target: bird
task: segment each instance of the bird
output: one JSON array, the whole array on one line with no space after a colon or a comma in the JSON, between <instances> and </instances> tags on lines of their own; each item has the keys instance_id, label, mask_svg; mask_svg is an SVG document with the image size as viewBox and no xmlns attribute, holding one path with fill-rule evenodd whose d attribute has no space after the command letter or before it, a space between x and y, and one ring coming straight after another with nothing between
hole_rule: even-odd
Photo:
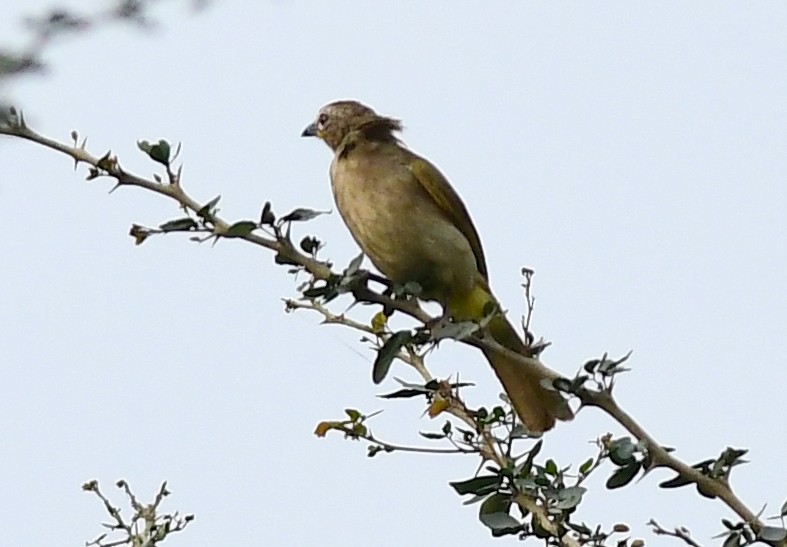
<instances>
[{"instance_id":1,"label":"bird","mask_svg":"<svg viewBox=\"0 0 787 547\"><path fill-rule=\"evenodd\" d=\"M533 357L533 353L520 337L513 325L507 320L490 288L487 264L479 235L462 200L442 172L429 161L406 148L399 136L403 128L400 120L377 114L373 109L355 100L340 100L329 103L320 109L315 120L304 129L301 136L319 138L330 148L334 155L329 172L334 199L339 213L354 239L375 267L395 284L418 283L418 298L439 303L449 320L485 322L485 329L497 343L522 356ZM554 427L556 421L573 419L571 408L558 392L546 388L542 383L544 375L503 352L482 348L483 353L497 376L522 423L531 433L540 434Z\"/></svg>"}]
</instances>

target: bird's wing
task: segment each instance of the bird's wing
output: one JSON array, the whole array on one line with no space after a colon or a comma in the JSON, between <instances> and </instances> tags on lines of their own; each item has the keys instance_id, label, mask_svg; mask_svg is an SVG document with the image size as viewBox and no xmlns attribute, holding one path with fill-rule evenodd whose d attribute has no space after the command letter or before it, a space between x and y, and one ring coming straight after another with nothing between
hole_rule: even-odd
<instances>
[{"instance_id":1,"label":"bird's wing","mask_svg":"<svg viewBox=\"0 0 787 547\"><path fill-rule=\"evenodd\" d=\"M426 160L410 152L411 157L409 162L410 170L419 182L444 213L467 239L475 256L478 268L484 279L488 280L487 268L483 251L477 231L463 202L446 178L436 167Z\"/></svg>"}]
</instances>

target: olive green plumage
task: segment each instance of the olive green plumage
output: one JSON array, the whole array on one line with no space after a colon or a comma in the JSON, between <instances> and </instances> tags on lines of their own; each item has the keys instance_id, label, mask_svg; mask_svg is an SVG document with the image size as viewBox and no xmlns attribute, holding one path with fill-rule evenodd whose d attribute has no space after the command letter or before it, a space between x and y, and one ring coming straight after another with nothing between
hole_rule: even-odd
<instances>
[{"instance_id":1,"label":"olive green plumage","mask_svg":"<svg viewBox=\"0 0 787 547\"><path fill-rule=\"evenodd\" d=\"M400 121L378 115L371 109L355 101L338 101L321 108L316 121L304 129L303 136L318 136L335 152L330 169L331 183L338 210L356 241L375 266L386 276L397 283L417 282L422 289L421 298L440 302L449 316L457 320L480 320L497 302L489 288L487 268L479 236L462 201L445 177L434 165L405 148L394 134L401 129ZM571 410L558 394L544 389L540 384L541 378L523 367L520 363L496 353L484 352L525 426L534 431L544 431L553 427L556 419L572 419ZM529 356L529 352L512 326L501 313L486 324L489 332L498 343L515 352Z\"/></svg>"}]
</instances>

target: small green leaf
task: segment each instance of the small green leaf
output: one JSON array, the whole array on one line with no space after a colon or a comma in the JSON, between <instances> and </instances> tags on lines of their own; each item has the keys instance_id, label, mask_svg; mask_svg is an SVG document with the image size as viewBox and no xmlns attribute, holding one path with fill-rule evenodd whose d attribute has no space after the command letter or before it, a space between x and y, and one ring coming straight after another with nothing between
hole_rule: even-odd
<instances>
[{"instance_id":1,"label":"small green leaf","mask_svg":"<svg viewBox=\"0 0 787 547\"><path fill-rule=\"evenodd\" d=\"M527 476L523 478L516 478L514 482L518 491L524 492L537 490L539 486L535 479Z\"/></svg>"},{"instance_id":2,"label":"small green leaf","mask_svg":"<svg viewBox=\"0 0 787 547\"><path fill-rule=\"evenodd\" d=\"M403 330L397 332L390 337L380 349L373 365L372 378L375 384L381 383L387 374L394 359L402 347L409 343L412 338L412 333L408 330Z\"/></svg>"},{"instance_id":3,"label":"small green leaf","mask_svg":"<svg viewBox=\"0 0 787 547\"><path fill-rule=\"evenodd\" d=\"M500 485L501 481L500 477L496 475L488 475L475 477L464 481L458 481L449 483L459 495L470 494L480 495L489 494L496 491Z\"/></svg>"},{"instance_id":4,"label":"small green leaf","mask_svg":"<svg viewBox=\"0 0 787 547\"><path fill-rule=\"evenodd\" d=\"M557 391L566 393L570 393L572 388L572 382L565 378L559 377L561 378L555 378L552 382L553 388Z\"/></svg>"},{"instance_id":5,"label":"small green leaf","mask_svg":"<svg viewBox=\"0 0 787 547\"><path fill-rule=\"evenodd\" d=\"M522 524L507 513L488 513L486 514L480 515L479 519L481 523L488 527L492 532L495 537L512 534L511 535L519 533L522 528Z\"/></svg>"},{"instance_id":6,"label":"small green leaf","mask_svg":"<svg viewBox=\"0 0 787 547\"><path fill-rule=\"evenodd\" d=\"M327 292L323 295L323 300L326 304L327 303L331 301L337 297L340 293L336 287L331 287L329 291L325 291Z\"/></svg>"},{"instance_id":7,"label":"small green leaf","mask_svg":"<svg viewBox=\"0 0 787 547\"><path fill-rule=\"evenodd\" d=\"M132 226L128 234L135 239L135 245L141 245L150 235L150 230L146 228L136 224L132 224Z\"/></svg>"},{"instance_id":8,"label":"small green leaf","mask_svg":"<svg viewBox=\"0 0 787 547\"><path fill-rule=\"evenodd\" d=\"M634 456L633 456L637 449L636 443L635 445L628 436L618 439L611 442L608 447L610 459L613 463L619 466L625 466L634 461Z\"/></svg>"},{"instance_id":9,"label":"small green leaf","mask_svg":"<svg viewBox=\"0 0 787 547\"><path fill-rule=\"evenodd\" d=\"M534 479L537 485L543 487L548 487L553 483L550 479L543 475L540 474Z\"/></svg>"},{"instance_id":10,"label":"small green leaf","mask_svg":"<svg viewBox=\"0 0 787 547\"><path fill-rule=\"evenodd\" d=\"M512 430L510 436L511 439L524 438L529 437L530 439L537 436L527 429L523 424L517 423Z\"/></svg>"},{"instance_id":11,"label":"small green leaf","mask_svg":"<svg viewBox=\"0 0 787 547\"><path fill-rule=\"evenodd\" d=\"M772 543L777 543L782 541L787 538L787 532L784 528L768 526L764 526L757 535L757 539L765 542Z\"/></svg>"},{"instance_id":12,"label":"small green leaf","mask_svg":"<svg viewBox=\"0 0 787 547\"><path fill-rule=\"evenodd\" d=\"M677 488L688 485L694 482L679 475L671 479L667 480L659 484L659 487L667 489L673 488Z\"/></svg>"},{"instance_id":13,"label":"small green leaf","mask_svg":"<svg viewBox=\"0 0 787 547\"><path fill-rule=\"evenodd\" d=\"M96 168L90 167L89 170L88 174L86 177L86 181L90 181L97 178L101 175L100 171Z\"/></svg>"},{"instance_id":14,"label":"small green leaf","mask_svg":"<svg viewBox=\"0 0 787 547\"><path fill-rule=\"evenodd\" d=\"M271 201L266 201L261 212L260 219L260 225L271 225L275 222L276 218L275 214L271 210Z\"/></svg>"},{"instance_id":15,"label":"small green leaf","mask_svg":"<svg viewBox=\"0 0 787 547\"><path fill-rule=\"evenodd\" d=\"M358 410L357 410L349 408L345 409L345 411L346 415L347 414L351 421L356 422L357 422L361 419L362 415Z\"/></svg>"},{"instance_id":16,"label":"small green leaf","mask_svg":"<svg viewBox=\"0 0 787 547\"><path fill-rule=\"evenodd\" d=\"M717 460L711 459L707 459L692 465L692 467L699 470L704 474L709 474L712 465Z\"/></svg>"},{"instance_id":17,"label":"small green leaf","mask_svg":"<svg viewBox=\"0 0 787 547\"><path fill-rule=\"evenodd\" d=\"M153 160L167 166L170 164L170 155L171 149L170 145L167 141L162 139L156 144L151 147L148 153Z\"/></svg>"},{"instance_id":18,"label":"small green leaf","mask_svg":"<svg viewBox=\"0 0 787 547\"><path fill-rule=\"evenodd\" d=\"M741 534L738 532L732 532L723 543L721 547L740 547Z\"/></svg>"},{"instance_id":19,"label":"small green leaf","mask_svg":"<svg viewBox=\"0 0 787 547\"><path fill-rule=\"evenodd\" d=\"M603 359L599 365L598 370L601 374L605 375L614 369L617 363L611 360Z\"/></svg>"},{"instance_id":20,"label":"small green leaf","mask_svg":"<svg viewBox=\"0 0 787 547\"><path fill-rule=\"evenodd\" d=\"M615 471L606 482L606 487L609 489L615 489L626 485L631 482L638 472L640 468L640 464L636 462L633 462Z\"/></svg>"},{"instance_id":21,"label":"small green leaf","mask_svg":"<svg viewBox=\"0 0 787 547\"><path fill-rule=\"evenodd\" d=\"M333 290L332 286L325 284L327 285L323 285L303 290L302 294L304 298L313 299L321 297L327 294L328 292Z\"/></svg>"},{"instance_id":22,"label":"small green leaf","mask_svg":"<svg viewBox=\"0 0 787 547\"><path fill-rule=\"evenodd\" d=\"M734 465L743 456L748 453L748 449L736 449L731 447L727 447L722 453L719 459L723 462L724 465Z\"/></svg>"},{"instance_id":23,"label":"small green leaf","mask_svg":"<svg viewBox=\"0 0 787 547\"><path fill-rule=\"evenodd\" d=\"M419 432L420 435L426 439L435 440L445 439L446 435L441 433L423 432Z\"/></svg>"},{"instance_id":24,"label":"small green leaf","mask_svg":"<svg viewBox=\"0 0 787 547\"><path fill-rule=\"evenodd\" d=\"M579 473L584 475L585 474L589 471L592 466L594 462L594 458L590 458L582 464L579 469Z\"/></svg>"},{"instance_id":25,"label":"small green leaf","mask_svg":"<svg viewBox=\"0 0 787 547\"><path fill-rule=\"evenodd\" d=\"M165 165L169 165L171 148L169 143L165 140L161 139L155 145L146 140L138 141L137 145L139 149L147 154L153 160Z\"/></svg>"},{"instance_id":26,"label":"small green leaf","mask_svg":"<svg viewBox=\"0 0 787 547\"><path fill-rule=\"evenodd\" d=\"M195 228L198 226L196 221L189 217L182 218L168 221L160 225L158 228L165 232L178 231L187 231Z\"/></svg>"},{"instance_id":27,"label":"small green leaf","mask_svg":"<svg viewBox=\"0 0 787 547\"><path fill-rule=\"evenodd\" d=\"M555 461L551 459L549 459L546 463L545 468L545 472L550 475L555 477L558 473L558 469L557 465Z\"/></svg>"},{"instance_id":28,"label":"small green leaf","mask_svg":"<svg viewBox=\"0 0 787 547\"><path fill-rule=\"evenodd\" d=\"M252 221L240 221L233 224L229 227L224 235L226 237L246 237L257 228L257 224Z\"/></svg>"},{"instance_id":29,"label":"small green leaf","mask_svg":"<svg viewBox=\"0 0 787 547\"><path fill-rule=\"evenodd\" d=\"M573 486L562 489L557 492L557 502L554 507L561 510L565 510L572 509L580 504L583 495L586 491L586 488L579 486Z\"/></svg>"},{"instance_id":30,"label":"small green leaf","mask_svg":"<svg viewBox=\"0 0 787 547\"><path fill-rule=\"evenodd\" d=\"M435 379L433 379L426 383L423 387L428 390L433 391L437 391L439 388L439 382ZM452 384L452 387L455 387L455 384Z\"/></svg>"},{"instance_id":31,"label":"small green leaf","mask_svg":"<svg viewBox=\"0 0 787 547\"><path fill-rule=\"evenodd\" d=\"M466 500L461 504L466 505L471 505L479 502L484 500L489 496L487 495L476 495Z\"/></svg>"},{"instance_id":32,"label":"small green leaf","mask_svg":"<svg viewBox=\"0 0 787 547\"><path fill-rule=\"evenodd\" d=\"M540 452L542 448L543 444L543 440L538 440L530 450L528 453L528 459L534 459Z\"/></svg>"},{"instance_id":33,"label":"small green leaf","mask_svg":"<svg viewBox=\"0 0 787 547\"><path fill-rule=\"evenodd\" d=\"M305 236L300 242L300 247L304 252L308 254L312 254L319 250L321 244L319 240L315 237L311 236Z\"/></svg>"},{"instance_id":34,"label":"small green leaf","mask_svg":"<svg viewBox=\"0 0 787 547\"><path fill-rule=\"evenodd\" d=\"M482 504L479 510L479 520L492 531L493 535L497 536L518 533L522 528L522 524L509 514L511 502L509 497L504 495L495 493L488 497Z\"/></svg>"},{"instance_id":35,"label":"small green leaf","mask_svg":"<svg viewBox=\"0 0 787 547\"><path fill-rule=\"evenodd\" d=\"M387 399L406 398L411 398L420 396L424 396L430 393L430 390L418 389L414 389L406 388L408 389L403 389L387 394L381 395L378 397Z\"/></svg>"},{"instance_id":36,"label":"small green leaf","mask_svg":"<svg viewBox=\"0 0 787 547\"><path fill-rule=\"evenodd\" d=\"M585 375L577 375L573 380L572 378L570 387L567 391L570 393L578 393L582 387L589 378L589 376Z\"/></svg>"},{"instance_id":37,"label":"small green leaf","mask_svg":"<svg viewBox=\"0 0 787 547\"><path fill-rule=\"evenodd\" d=\"M486 499L479 509L479 514L504 513L508 514L511 504L510 496L498 493L494 493L486 498Z\"/></svg>"},{"instance_id":38,"label":"small green leaf","mask_svg":"<svg viewBox=\"0 0 787 547\"><path fill-rule=\"evenodd\" d=\"M363 252L350 261L349 265L344 271L344 276L348 277L353 275L359 270L362 263L364 256Z\"/></svg>"},{"instance_id":39,"label":"small green leaf","mask_svg":"<svg viewBox=\"0 0 787 547\"><path fill-rule=\"evenodd\" d=\"M584 370L589 373L592 374L595 370L601 363L601 361L597 359L592 359L594 360L587 361L583 366Z\"/></svg>"},{"instance_id":40,"label":"small green leaf","mask_svg":"<svg viewBox=\"0 0 787 547\"><path fill-rule=\"evenodd\" d=\"M318 211L306 208L297 208L279 219L280 223L283 223L297 221L308 221L326 213L329 211Z\"/></svg>"}]
</instances>

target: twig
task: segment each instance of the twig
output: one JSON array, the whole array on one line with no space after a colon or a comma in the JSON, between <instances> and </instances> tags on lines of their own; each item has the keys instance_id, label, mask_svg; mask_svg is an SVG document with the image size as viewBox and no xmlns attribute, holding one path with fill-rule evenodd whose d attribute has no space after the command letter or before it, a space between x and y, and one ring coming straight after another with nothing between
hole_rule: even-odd
<instances>
[{"instance_id":1,"label":"twig","mask_svg":"<svg viewBox=\"0 0 787 547\"><path fill-rule=\"evenodd\" d=\"M117 161L103 161L87 152L85 148L68 145L43 136L30 129L21 118L20 123L0 125L0 134L16 136L39 144L62 153L72 158L77 163L86 163L94 168L106 171L106 175L116 179L118 186L132 186L142 188L175 200L184 209L196 213L204 205L187 195L180 184L165 184L146 179L123 169ZM317 279L327 279L331 274L330 268L325 264L297 251L288 240L277 240L265 238L255 234L249 234L240 238L271 250L307 269ZM226 233L231 224L213 214L211 220L214 225L214 233L219 236Z\"/></svg>"},{"instance_id":2,"label":"twig","mask_svg":"<svg viewBox=\"0 0 787 547\"><path fill-rule=\"evenodd\" d=\"M656 535L664 535L678 538L685 542L688 545L692 547L703 547L693 539L687 529L676 527L672 532L663 528L652 518L647 524L652 527L652 532Z\"/></svg>"},{"instance_id":3,"label":"twig","mask_svg":"<svg viewBox=\"0 0 787 547\"><path fill-rule=\"evenodd\" d=\"M360 433L351 427L344 424L333 424L332 429L343 432L348 436L352 438L359 438L375 445L388 452L398 451L431 454L463 454L478 453L478 450L458 447L450 449L446 448L440 448L418 447L399 445L386 442L375 438L370 432Z\"/></svg>"},{"instance_id":4,"label":"twig","mask_svg":"<svg viewBox=\"0 0 787 547\"><path fill-rule=\"evenodd\" d=\"M318 301L314 300L297 300L287 298L283 299L287 311L302 309L316 312L323 316L323 324L332 324L343 325L362 332L377 336L381 336L371 326L349 318L342 314L340 315L335 314ZM413 351L408 349L407 351L402 350L397 354L396 358L405 363L413 367L421 376L426 383L434 379L425 366L424 361L422 356Z\"/></svg>"},{"instance_id":5,"label":"twig","mask_svg":"<svg viewBox=\"0 0 787 547\"><path fill-rule=\"evenodd\" d=\"M121 537L116 540L106 541L107 533L102 534L92 541L86 543L86 546L101 547L117 547L121 545L128 545L134 547L154 547L164 540L169 534L181 531L194 519L193 515L181 516L178 512L159 515L159 507L164 498L170 494L163 482L153 502L149 504L139 502L126 481L121 479L115 485L123 490L133 510L133 514L128 523L120 517L120 508L113 505L105 495L101 492L97 481L93 480L83 484L82 489L96 494L102 501L106 510L115 520L116 524L103 524L111 531L121 531Z\"/></svg>"},{"instance_id":6,"label":"twig","mask_svg":"<svg viewBox=\"0 0 787 547\"><path fill-rule=\"evenodd\" d=\"M608 392L602 391L582 390L578 395L583 405L596 407L603 410L621 425L639 441L643 443L651 459L651 468L666 467L676 472L682 477L698 485L706 495L717 497L721 500L758 534L764 525L760 519L739 499L731 489L727 481L706 475L675 457L661 445L649 434L626 412L622 409Z\"/></svg>"}]
</instances>

